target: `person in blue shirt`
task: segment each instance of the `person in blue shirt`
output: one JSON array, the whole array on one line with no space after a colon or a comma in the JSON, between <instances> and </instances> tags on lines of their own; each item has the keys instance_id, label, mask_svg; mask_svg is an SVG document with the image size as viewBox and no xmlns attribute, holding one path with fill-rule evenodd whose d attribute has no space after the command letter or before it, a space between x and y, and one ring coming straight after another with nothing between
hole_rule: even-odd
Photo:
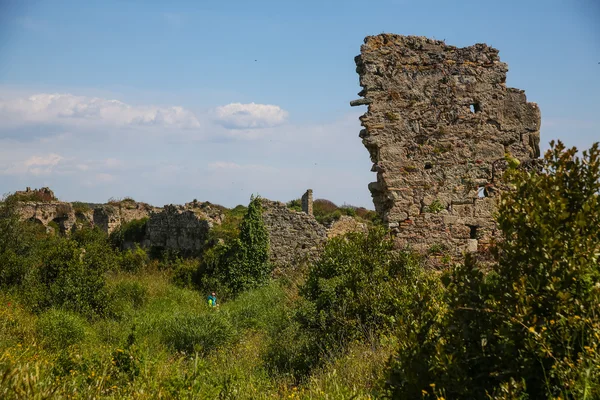
<instances>
[{"instance_id":1,"label":"person in blue shirt","mask_svg":"<svg viewBox=\"0 0 600 400\"><path fill-rule=\"evenodd\" d=\"M217 305L217 300L215 292L212 292L210 296L208 296L208 305L211 307L216 307Z\"/></svg>"}]
</instances>

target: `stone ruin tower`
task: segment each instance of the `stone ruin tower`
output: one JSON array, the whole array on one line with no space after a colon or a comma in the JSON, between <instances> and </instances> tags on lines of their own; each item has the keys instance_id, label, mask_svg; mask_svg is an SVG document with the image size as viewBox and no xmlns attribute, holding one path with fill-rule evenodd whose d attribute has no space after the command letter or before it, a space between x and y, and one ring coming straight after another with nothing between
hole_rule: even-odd
<instances>
[{"instance_id":1,"label":"stone ruin tower","mask_svg":"<svg viewBox=\"0 0 600 400\"><path fill-rule=\"evenodd\" d=\"M426 251L438 244L456 252L481 250L494 237L496 228L493 218L498 187L506 153L522 161L539 157L540 110L536 104L527 102L524 91L505 87L507 65L500 61L497 50L482 43L461 49L442 42L422 37L383 34L367 37L355 61L363 90L358 94L363 97L350 105L368 105L368 111L360 118L363 128L360 135L373 163L372 171L377 173L377 181L369 184L376 210L393 233L399 246L410 245L417 250Z\"/></svg>"}]
</instances>

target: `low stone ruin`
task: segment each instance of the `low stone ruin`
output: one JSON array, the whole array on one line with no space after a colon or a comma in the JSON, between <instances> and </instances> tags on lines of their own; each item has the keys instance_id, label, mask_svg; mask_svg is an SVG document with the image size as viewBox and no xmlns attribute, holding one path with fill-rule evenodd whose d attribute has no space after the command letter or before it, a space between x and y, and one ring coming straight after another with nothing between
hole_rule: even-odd
<instances>
[{"instance_id":1,"label":"low stone ruin","mask_svg":"<svg viewBox=\"0 0 600 400\"><path fill-rule=\"evenodd\" d=\"M21 220L29 220L44 226L49 230L56 229L63 233L72 231L76 225L77 220L74 209L70 203L55 201L47 202L25 202L21 203L18 209Z\"/></svg>"},{"instance_id":2,"label":"low stone ruin","mask_svg":"<svg viewBox=\"0 0 600 400\"><path fill-rule=\"evenodd\" d=\"M425 251L433 245L444 246L457 252L485 247L497 233L493 217L505 153L522 161L539 157L540 110L536 104L527 102L524 91L506 87L507 65L500 61L497 50L484 44L461 48L448 45L443 41L422 37L382 34L365 38L360 55L355 58L363 98L353 101L351 105L368 105L368 111L360 118L363 128L359 135L369 152L378 179L369 185L376 210L395 235L399 248L407 245Z\"/></svg>"},{"instance_id":3,"label":"low stone ruin","mask_svg":"<svg viewBox=\"0 0 600 400\"><path fill-rule=\"evenodd\" d=\"M206 219L198 216L191 210L186 210L173 205L168 205L161 211L157 213L152 213L146 224L146 236L144 241L145 247L158 247L163 249L176 250L184 254L197 254L203 247L208 237L208 234L213 225Z\"/></svg>"},{"instance_id":4,"label":"low stone ruin","mask_svg":"<svg viewBox=\"0 0 600 400\"><path fill-rule=\"evenodd\" d=\"M35 221L52 230L52 222L56 223L62 233L70 233L84 226L95 226L109 234L130 221L147 219L141 243L142 247L177 251L184 255L199 255L205 248L211 228L225 221L224 207L205 202L194 201L183 205L169 205L159 208L129 199L101 204L69 203L56 201L40 202L20 202L18 208L21 219ZM284 203L262 199L263 219L270 238L270 259L277 270L315 259L328 238L344 234L351 231L365 231L367 226L345 215L329 227L322 226L313 215L313 203L312 190L308 189L302 197L302 211L296 211L290 208ZM124 242L124 248L132 248L136 243Z\"/></svg>"},{"instance_id":5,"label":"low stone ruin","mask_svg":"<svg viewBox=\"0 0 600 400\"><path fill-rule=\"evenodd\" d=\"M263 219L270 238L270 261L275 266L281 268L314 259L327 239L327 229L316 220L313 215L305 212L300 212L290 209L283 203L262 199ZM309 191L311 195L309 208L312 212L312 191Z\"/></svg>"},{"instance_id":6,"label":"low stone ruin","mask_svg":"<svg viewBox=\"0 0 600 400\"><path fill-rule=\"evenodd\" d=\"M221 224L225 217L221 210L207 202L203 203L195 201L184 205L166 205L162 209L151 212L147 222L145 239L142 243L144 247L155 247L163 249L175 250L188 255L199 254L204 247L211 228L216 224Z\"/></svg>"}]
</instances>

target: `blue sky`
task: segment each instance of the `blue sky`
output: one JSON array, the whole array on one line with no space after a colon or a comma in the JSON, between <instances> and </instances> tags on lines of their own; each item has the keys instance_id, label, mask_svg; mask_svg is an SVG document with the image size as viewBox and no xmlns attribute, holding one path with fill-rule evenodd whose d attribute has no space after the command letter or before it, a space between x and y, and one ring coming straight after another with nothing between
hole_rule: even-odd
<instances>
[{"instance_id":1,"label":"blue sky","mask_svg":"<svg viewBox=\"0 0 600 400\"><path fill-rule=\"evenodd\" d=\"M373 208L367 185L373 179L368 154L358 137L360 115L365 109L350 108L348 102L356 98L359 87L354 61L365 36L384 32L429 36L463 47L482 41L499 49L501 59L509 65L507 85L525 90L529 100L538 103L542 111L542 146L554 138L583 149L600 139L600 3L596 0L446 1L252 1L26 1L0 0L0 192L5 193L29 186L50 185L63 200L104 201L111 197L129 196L158 205L184 202L196 198L231 206L247 202L252 192L283 202L300 196L306 188L312 187L317 197Z\"/></svg>"}]
</instances>

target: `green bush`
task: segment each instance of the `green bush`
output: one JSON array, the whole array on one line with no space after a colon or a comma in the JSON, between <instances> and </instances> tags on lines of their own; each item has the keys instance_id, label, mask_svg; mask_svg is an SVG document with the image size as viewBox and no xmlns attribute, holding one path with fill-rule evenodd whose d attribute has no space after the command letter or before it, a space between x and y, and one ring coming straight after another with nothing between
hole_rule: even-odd
<instances>
[{"instance_id":1,"label":"green bush","mask_svg":"<svg viewBox=\"0 0 600 400\"><path fill-rule=\"evenodd\" d=\"M299 212L302 212L302 204L301 199L295 199L290 201L286 204L288 208Z\"/></svg>"},{"instance_id":2,"label":"green bush","mask_svg":"<svg viewBox=\"0 0 600 400\"><path fill-rule=\"evenodd\" d=\"M381 334L387 333L394 327L405 306L405 299L414 289L414 283L419 275L418 260L409 254L392 252L393 244L383 228L373 228L367 234L359 233L352 233L343 237L336 237L328 242L319 260L311 267L305 284L301 289L301 294L305 300L297 315L304 328L311 332L317 342L319 348L334 352L342 349L353 340L376 342Z\"/></svg>"},{"instance_id":3,"label":"green bush","mask_svg":"<svg viewBox=\"0 0 600 400\"><path fill-rule=\"evenodd\" d=\"M91 211L91 208L88 203L81 202L75 201L77 202L72 202L71 205L72 206L75 213L83 213Z\"/></svg>"},{"instance_id":4,"label":"green bush","mask_svg":"<svg viewBox=\"0 0 600 400\"><path fill-rule=\"evenodd\" d=\"M265 286L243 293L232 302L227 303L229 311L237 329L249 329L270 331L284 316L286 298L285 293L280 285L275 281L269 285Z\"/></svg>"},{"instance_id":5,"label":"green bush","mask_svg":"<svg viewBox=\"0 0 600 400\"><path fill-rule=\"evenodd\" d=\"M280 321L280 323L273 326L273 330L269 337L266 349L262 357L266 367L272 376L277 376L290 377L293 382L298 382L307 377L319 361L320 356L319 351L318 344L315 340L314 333L307 330L294 318L291 316L286 320Z\"/></svg>"},{"instance_id":6,"label":"green bush","mask_svg":"<svg viewBox=\"0 0 600 400\"><path fill-rule=\"evenodd\" d=\"M379 218L376 212L361 207L357 207L350 205L344 205L339 207L334 203L328 200L322 199L318 199L313 202L313 215L318 222L324 225L329 225L338 220L343 216L357 217L370 222L379 222Z\"/></svg>"},{"instance_id":7,"label":"green bush","mask_svg":"<svg viewBox=\"0 0 600 400\"><path fill-rule=\"evenodd\" d=\"M80 246L84 247L91 243L100 242L104 244L108 245L108 235L98 227L88 228L90 227L85 227L85 228L77 230L70 237L77 242Z\"/></svg>"},{"instance_id":8,"label":"green bush","mask_svg":"<svg viewBox=\"0 0 600 400\"><path fill-rule=\"evenodd\" d=\"M241 223L239 238L213 247L205 252L199 271L200 287L211 291L218 287L223 296L228 293L235 295L245 290L265 284L269 280L272 268L269 262L269 236L262 218L262 207L260 197L253 196Z\"/></svg>"},{"instance_id":9,"label":"green bush","mask_svg":"<svg viewBox=\"0 0 600 400\"><path fill-rule=\"evenodd\" d=\"M121 225L110 234L110 242L117 248L122 248L124 242L141 243L145 237L148 218L146 217L139 219L135 219Z\"/></svg>"},{"instance_id":10,"label":"green bush","mask_svg":"<svg viewBox=\"0 0 600 400\"><path fill-rule=\"evenodd\" d=\"M171 266L172 272L172 282L180 287L194 289L192 288L197 288L199 280L198 274L200 262L196 259L185 259L177 258L177 260L173 262Z\"/></svg>"},{"instance_id":11,"label":"green bush","mask_svg":"<svg viewBox=\"0 0 600 400\"><path fill-rule=\"evenodd\" d=\"M25 299L34 310L41 310L52 307L59 307L91 316L104 313L108 305L108 296L105 286L105 279L104 274L114 262L110 253L99 243L90 244L85 248L80 248L77 242L68 238L54 237L46 240L40 244L40 249L42 262L35 274L30 274L24 289L27 294Z\"/></svg>"},{"instance_id":12,"label":"green bush","mask_svg":"<svg viewBox=\"0 0 600 400\"><path fill-rule=\"evenodd\" d=\"M113 301L126 303L130 305L134 308L140 308L147 303L149 296L147 288L137 281L123 281L116 284L111 291L111 296Z\"/></svg>"},{"instance_id":13,"label":"green bush","mask_svg":"<svg viewBox=\"0 0 600 400\"><path fill-rule=\"evenodd\" d=\"M511 160L505 178L513 189L503 194L500 201L498 223L505 239L499 244L498 260L489 273L481 269L469 258L446 277L446 311L436 315L425 336L428 346L422 346L423 340L404 345L391 365L388 388L393 398L415 398L427 393L433 396L441 393L448 398L600 398L600 292L599 288L600 276L600 151L597 144L578 158L576 149L567 149L559 142L546 153L542 172L515 168L518 163Z\"/></svg>"},{"instance_id":14,"label":"green bush","mask_svg":"<svg viewBox=\"0 0 600 400\"><path fill-rule=\"evenodd\" d=\"M230 320L229 316L226 312L214 310L200 314L192 314L180 313L174 315L162 323L161 332L162 341L174 350L184 352L191 354L197 352L205 354L219 347L230 343L236 338L237 334Z\"/></svg>"},{"instance_id":15,"label":"green bush","mask_svg":"<svg viewBox=\"0 0 600 400\"><path fill-rule=\"evenodd\" d=\"M144 249L140 248L137 244L133 249L129 249L125 250L120 253L120 269L126 272L130 272L134 273L143 270L146 265L148 261L148 256Z\"/></svg>"},{"instance_id":16,"label":"green bush","mask_svg":"<svg viewBox=\"0 0 600 400\"><path fill-rule=\"evenodd\" d=\"M19 221L19 216L16 210L16 202L9 197L0 202L0 287L4 287L17 286L22 284L28 274L32 272L39 263L39 254L37 251L38 243L46 236L44 227L40 225L30 222L23 222Z\"/></svg>"},{"instance_id":17,"label":"green bush","mask_svg":"<svg viewBox=\"0 0 600 400\"><path fill-rule=\"evenodd\" d=\"M220 242L228 242L239 238L240 226L244 216L247 211L247 206L239 205L231 209L224 209L223 212L225 215L224 221L220 224L215 224L209 232L207 241L206 242L206 249L215 246Z\"/></svg>"},{"instance_id":18,"label":"green bush","mask_svg":"<svg viewBox=\"0 0 600 400\"><path fill-rule=\"evenodd\" d=\"M36 325L37 334L40 338L44 345L50 348L59 350L78 343L82 342L85 336L85 322L81 317L74 313L68 311L57 309L50 309L39 316Z\"/></svg>"}]
</instances>

